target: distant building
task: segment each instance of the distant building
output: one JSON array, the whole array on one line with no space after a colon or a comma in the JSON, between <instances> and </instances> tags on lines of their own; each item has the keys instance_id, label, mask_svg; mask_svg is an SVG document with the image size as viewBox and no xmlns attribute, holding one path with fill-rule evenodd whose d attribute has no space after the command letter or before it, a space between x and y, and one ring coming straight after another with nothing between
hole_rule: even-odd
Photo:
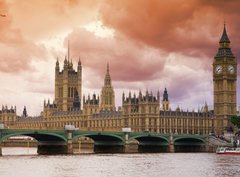
<instances>
[{"instance_id":1,"label":"distant building","mask_svg":"<svg viewBox=\"0 0 240 177\"><path fill-rule=\"evenodd\" d=\"M2 106L2 109L0 111L0 122L3 123L5 128L7 127L11 127L15 125L16 119L17 118L16 111L16 106L9 108L6 106Z\"/></svg>"}]
</instances>

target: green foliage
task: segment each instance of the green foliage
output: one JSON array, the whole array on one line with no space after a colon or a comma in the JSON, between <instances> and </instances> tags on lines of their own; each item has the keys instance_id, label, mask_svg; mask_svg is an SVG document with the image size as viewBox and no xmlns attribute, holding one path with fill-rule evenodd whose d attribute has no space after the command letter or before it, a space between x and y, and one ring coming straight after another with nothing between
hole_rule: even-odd
<instances>
[{"instance_id":1,"label":"green foliage","mask_svg":"<svg viewBox=\"0 0 240 177\"><path fill-rule=\"evenodd\" d=\"M231 123L237 127L239 130L240 128L240 116L235 115L231 117Z\"/></svg>"}]
</instances>

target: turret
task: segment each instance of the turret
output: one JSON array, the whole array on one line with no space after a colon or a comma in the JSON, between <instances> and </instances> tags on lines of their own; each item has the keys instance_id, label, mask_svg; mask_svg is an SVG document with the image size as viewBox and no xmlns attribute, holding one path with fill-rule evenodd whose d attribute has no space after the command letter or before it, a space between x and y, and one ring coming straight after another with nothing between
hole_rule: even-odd
<instances>
[{"instance_id":1,"label":"turret","mask_svg":"<svg viewBox=\"0 0 240 177\"><path fill-rule=\"evenodd\" d=\"M168 101L168 96L167 89L165 88L163 96L163 101Z\"/></svg>"},{"instance_id":2,"label":"turret","mask_svg":"<svg viewBox=\"0 0 240 177\"><path fill-rule=\"evenodd\" d=\"M57 57L56 65L55 69L56 73L59 73L60 70L58 58Z\"/></svg>"},{"instance_id":3,"label":"turret","mask_svg":"<svg viewBox=\"0 0 240 177\"><path fill-rule=\"evenodd\" d=\"M81 61L79 56L78 66L77 70L80 71L82 70Z\"/></svg>"},{"instance_id":4,"label":"turret","mask_svg":"<svg viewBox=\"0 0 240 177\"><path fill-rule=\"evenodd\" d=\"M143 100L142 99L142 93L140 89L139 94L139 101Z\"/></svg>"},{"instance_id":5,"label":"turret","mask_svg":"<svg viewBox=\"0 0 240 177\"><path fill-rule=\"evenodd\" d=\"M160 97L160 93L158 89L157 96L157 100L159 103Z\"/></svg>"},{"instance_id":6,"label":"turret","mask_svg":"<svg viewBox=\"0 0 240 177\"><path fill-rule=\"evenodd\" d=\"M27 117L27 113L26 106L24 106L23 112L23 116L24 118Z\"/></svg>"},{"instance_id":7,"label":"turret","mask_svg":"<svg viewBox=\"0 0 240 177\"><path fill-rule=\"evenodd\" d=\"M64 68L63 66L64 70L66 70L68 69L68 62L66 57L65 55L64 64Z\"/></svg>"},{"instance_id":8,"label":"turret","mask_svg":"<svg viewBox=\"0 0 240 177\"><path fill-rule=\"evenodd\" d=\"M202 111L207 112L208 112L208 106L206 102L205 101L204 110Z\"/></svg>"},{"instance_id":9,"label":"turret","mask_svg":"<svg viewBox=\"0 0 240 177\"><path fill-rule=\"evenodd\" d=\"M162 105L163 111L169 111L169 102L167 89L165 88L163 96Z\"/></svg>"},{"instance_id":10,"label":"turret","mask_svg":"<svg viewBox=\"0 0 240 177\"><path fill-rule=\"evenodd\" d=\"M125 95L123 91L122 98L122 104L125 100Z\"/></svg>"}]
</instances>

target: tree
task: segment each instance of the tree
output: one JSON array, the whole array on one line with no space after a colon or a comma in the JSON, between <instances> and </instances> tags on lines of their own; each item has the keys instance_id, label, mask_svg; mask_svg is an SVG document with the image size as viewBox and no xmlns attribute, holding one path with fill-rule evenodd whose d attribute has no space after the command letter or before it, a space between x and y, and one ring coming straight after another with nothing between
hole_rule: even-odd
<instances>
[{"instance_id":1,"label":"tree","mask_svg":"<svg viewBox=\"0 0 240 177\"><path fill-rule=\"evenodd\" d=\"M239 130L240 128L240 116L235 115L231 117L231 123L237 127Z\"/></svg>"}]
</instances>

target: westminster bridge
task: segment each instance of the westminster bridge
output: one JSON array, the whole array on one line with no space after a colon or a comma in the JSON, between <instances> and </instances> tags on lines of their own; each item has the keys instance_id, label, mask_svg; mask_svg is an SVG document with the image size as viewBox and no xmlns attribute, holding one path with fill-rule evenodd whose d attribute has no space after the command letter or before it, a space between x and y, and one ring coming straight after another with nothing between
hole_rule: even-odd
<instances>
[{"instance_id":1,"label":"westminster bridge","mask_svg":"<svg viewBox=\"0 0 240 177\"><path fill-rule=\"evenodd\" d=\"M199 135L175 134L162 134L150 132L118 132L96 131L65 130L37 130L1 129L0 132L0 141L1 145L4 141L11 137L18 136L28 136L33 138L38 141L38 154L73 154L73 142L78 140L81 137L88 137L94 141L94 153L120 153L143 152L204 152L208 151L208 136ZM0 153L1 151L1 147L0 145Z\"/></svg>"}]
</instances>

